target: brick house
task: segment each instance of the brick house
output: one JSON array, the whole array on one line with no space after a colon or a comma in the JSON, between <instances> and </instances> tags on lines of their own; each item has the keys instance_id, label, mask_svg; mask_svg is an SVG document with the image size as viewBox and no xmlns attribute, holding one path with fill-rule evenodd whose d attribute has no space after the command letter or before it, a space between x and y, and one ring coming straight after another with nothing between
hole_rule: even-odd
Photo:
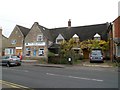
<instances>
[{"instance_id":1,"label":"brick house","mask_svg":"<svg viewBox=\"0 0 120 90\"><path fill-rule=\"evenodd\" d=\"M111 25L109 33L110 37L110 55L111 53L110 57L111 55L111 60L118 59L120 59L120 16L114 20Z\"/></svg>"},{"instance_id":2,"label":"brick house","mask_svg":"<svg viewBox=\"0 0 120 90\"><path fill-rule=\"evenodd\" d=\"M12 54L17 55L21 54L22 55L23 54L24 46L24 40L29 31L29 29L19 25L16 25L9 37L8 40L8 46L9 47L5 48L5 55Z\"/></svg>"},{"instance_id":3,"label":"brick house","mask_svg":"<svg viewBox=\"0 0 120 90\"><path fill-rule=\"evenodd\" d=\"M75 27L71 27L71 22L69 19L68 23L68 27L64 27L58 28L49 29L40 25L39 25L36 21L33 25L31 29L25 38L25 45L24 52L27 57L46 57L47 59L48 50L55 53L56 54L58 54L59 50L59 45L60 43L58 42L65 40L70 40L68 39L75 37L73 36L78 36L80 41L82 41L90 39L94 39L94 37L96 34L99 35L99 36L101 40L106 40L107 42L108 38L108 31L107 33L108 25L110 24L106 23L93 25L81 26Z\"/></svg>"}]
</instances>

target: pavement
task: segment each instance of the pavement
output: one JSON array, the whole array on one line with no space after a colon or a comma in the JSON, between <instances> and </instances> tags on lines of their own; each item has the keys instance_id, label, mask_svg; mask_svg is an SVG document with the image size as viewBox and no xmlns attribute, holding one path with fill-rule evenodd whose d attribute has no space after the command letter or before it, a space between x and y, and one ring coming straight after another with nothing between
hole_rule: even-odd
<instances>
[{"instance_id":1,"label":"pavement","mask_svg":"<svg viewBox=\"0 0 120 90\"><path fill-rule=\"evenodd\" d=\"M87 62L83 62L79 64L70 65L56 64L42 64L44 63L39 64L37 60L22 60L22 63L30 63L34 64L34 66L48 67L54 67L59 68L72 67L78 67L82 66L91 67L101 67L106 68L113 67L113 66L103 63L93 63Z\"/></svg>"}]
</instances>

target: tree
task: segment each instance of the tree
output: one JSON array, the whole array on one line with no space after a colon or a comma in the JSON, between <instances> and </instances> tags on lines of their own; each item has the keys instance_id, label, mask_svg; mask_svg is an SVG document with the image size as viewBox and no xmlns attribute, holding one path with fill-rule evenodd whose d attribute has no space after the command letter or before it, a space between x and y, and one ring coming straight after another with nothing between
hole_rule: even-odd
<instances>
[{"instance_id":1,"label":"tree","mask_svg":"<svg viewBox=\"0 0 120 90\"><path fill-rule=\"evenodd\" d=\"M102 49L103 51L107 51L109 48L109 41L99 40L84 40L86 41L82 41L80 44L81 49L88 49L86 50L91 51L93 49Z\"/></svg>"},{"instance_id":2,"label":"tree","mask_svg":"<svg viewBox=\"0 0 120 90\"><path fill-rule=\"evenodd\" d=\"M80 53L75 53L73 49L74 47L78 48L79 45L80 47L79 43L80 45L80 41L76 41L76 39L72 38L71 39L67 41L61 42L60 49L61 49L60 52L61 59L65 59L66 61L69 57L73 58L71 59L74 60L74 61L78 59L79 59L80 55L77 55Z\"/></svg>"}]
</instances>

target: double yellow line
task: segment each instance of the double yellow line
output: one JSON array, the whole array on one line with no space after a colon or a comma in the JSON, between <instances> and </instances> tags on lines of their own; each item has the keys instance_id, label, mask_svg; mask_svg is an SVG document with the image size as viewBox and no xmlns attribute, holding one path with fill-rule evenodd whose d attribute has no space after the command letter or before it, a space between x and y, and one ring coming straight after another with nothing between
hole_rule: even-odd
<instances>
[{"instance_id":1,"label":"double yellow line","mask_svg":"<svg viewBox=\"0 0 120 90\"><path fill-rule=\"evenodd\" d=\"M28 87L17 84L6 81L0 80L0 84L5 85L12 88L18 88L22 90L35 90Z\"/></svg>"}]
</instances>

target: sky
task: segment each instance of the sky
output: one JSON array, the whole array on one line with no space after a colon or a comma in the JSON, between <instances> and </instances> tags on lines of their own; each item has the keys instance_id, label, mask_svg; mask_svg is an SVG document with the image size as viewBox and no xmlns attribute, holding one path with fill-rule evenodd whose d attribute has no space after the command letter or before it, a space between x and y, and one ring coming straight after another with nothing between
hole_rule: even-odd
<instances>
[{"instance_id":1,"label":"sky","mask_svg":"<svg viewBox=\"0 0 120 90\"><path fill-rule=\"evenodd\" d=\"M82 26L86 25L99 24L103 23L110 22L114 21L118 16L118 3L120 0L0 0L0 27L2 27L3 32L2 32L7 38L10 35L16 25L20 25L29 28L31 28L34 22L38 22L41 25L47 28L52 28L67 27L68 25L68 20L71 19L71 26L75 27L76 26Z\"/></svg>"}]
</instances>

